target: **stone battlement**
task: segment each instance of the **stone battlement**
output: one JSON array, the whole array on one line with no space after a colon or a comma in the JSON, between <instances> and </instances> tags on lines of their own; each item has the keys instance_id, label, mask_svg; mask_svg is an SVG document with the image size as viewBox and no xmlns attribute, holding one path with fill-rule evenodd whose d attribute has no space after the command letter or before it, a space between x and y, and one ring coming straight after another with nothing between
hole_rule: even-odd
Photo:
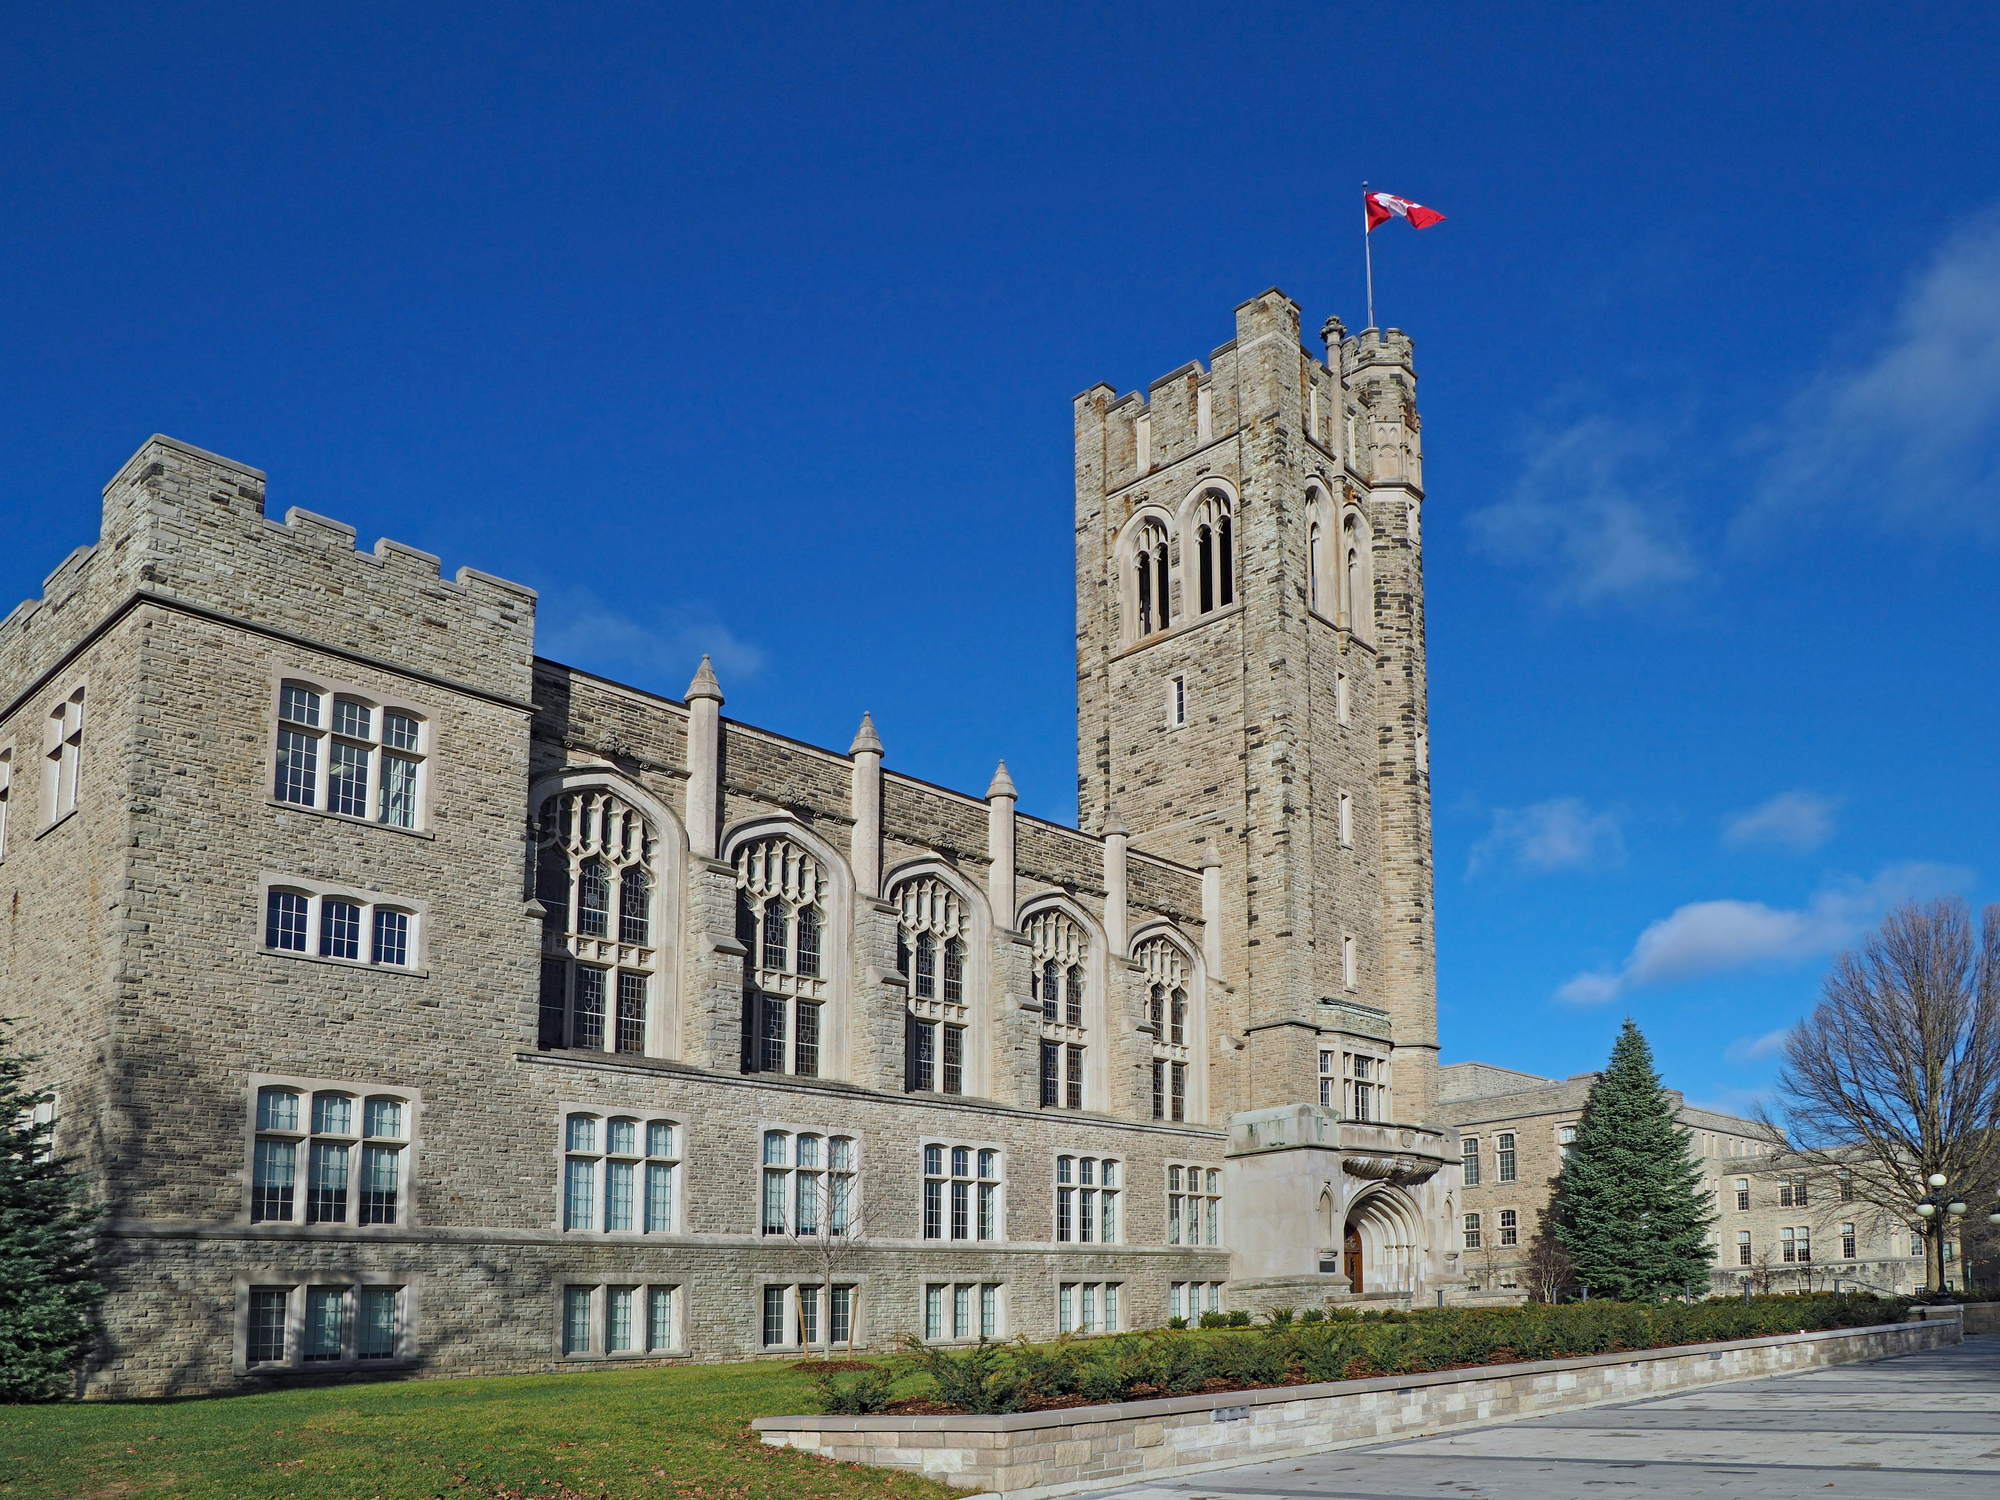
<instances>
[{"instance_id":1,"label":"stone battlement","mask_svg":"<svg viewBox=\"0 0 2000 1500\"><path fill-rule=\"evenodd\" d=\"M198 613L218 613L519 702L528 696L536 591L466 566L446 580L436 555L384 538L369 552L357 551L355 528L293 506L279 522L266 516L266 476L258 470L158 433L147 440L104 488L100 539L75 550L47 577L40 599L25 601L0 622L0 680L35 688L125 607L146 600L180 605Z\"/></svg>"}]
</instances>

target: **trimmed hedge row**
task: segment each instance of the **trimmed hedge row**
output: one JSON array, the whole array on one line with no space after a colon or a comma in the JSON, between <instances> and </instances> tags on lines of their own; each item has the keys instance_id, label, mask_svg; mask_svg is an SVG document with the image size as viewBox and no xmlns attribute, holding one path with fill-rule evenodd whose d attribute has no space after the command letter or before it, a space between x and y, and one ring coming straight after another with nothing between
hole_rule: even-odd
<instances>
[{"instance_id":1,"label":"trimmed hedge row","mask_svg":"<svg viewBox=\"0 0 2000 1500\"><path fill-rule=\"evenodd\" d=\"M1710 1300L1696 1304L1595 1302L1501 1308L1341 1313L1307 1322L1280 1312L1252 1330L1216 1334L1173 1329L1086 1339L1069 1336L1047 1345L982 1343L961 1353L909 1341L900 1370L929 1376L930 1393L916 1401L924 1410L995 1414L1059 1405L1089 1404L1235 1389L1246 1389L1675 1346L1900 1321L1908 1302L1862 1295L1817 1294ZM885 1410L890 1403L891 1371L877 1369L845 1384L830 1375L820 1383L824 1411L851 1413Z\"/></svg>"}]
</instances>

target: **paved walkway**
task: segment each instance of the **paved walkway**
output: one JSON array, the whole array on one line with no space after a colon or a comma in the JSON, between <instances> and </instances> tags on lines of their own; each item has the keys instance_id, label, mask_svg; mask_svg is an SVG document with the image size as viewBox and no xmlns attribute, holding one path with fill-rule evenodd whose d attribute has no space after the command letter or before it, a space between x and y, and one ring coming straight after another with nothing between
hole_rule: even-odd
<instances>
[{"instance_id":1,"label":"paved walkway","mask_svg":"<svg viewBox=\"0 0 2000 1500\"><path fill-rule=\"evenodd\" d=\"M1980 1336L1958 1347L1791 1376L1740 1382L1686 1394L1226 1470L1098 1493L1098 1500L1494 1500L1688 1500L1694 1497L1759 1500L1846 1496L1883 1500L1990 1500L2000 1497L2000 1336Z\"/></svg>"}]
</instances>

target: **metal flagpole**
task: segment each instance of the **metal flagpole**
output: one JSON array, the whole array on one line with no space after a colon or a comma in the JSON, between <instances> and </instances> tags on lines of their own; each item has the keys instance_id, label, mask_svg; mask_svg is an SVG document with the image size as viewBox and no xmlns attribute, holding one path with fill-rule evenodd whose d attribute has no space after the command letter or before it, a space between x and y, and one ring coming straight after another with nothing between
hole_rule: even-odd
<instances>
[{"instance_id":1,"label":"metal flagpole","mask_svg":"<svg viewBox=\"0 0 2000 1500\"><path fill-rule=\"evenodd\" d=\"M1368 208L1368 184L1365 179L1363 184L1364 230L1364 253L1367 272L1367 300L1368 328L1373 329L1375 325L1373 306L1372 273L1372 235L1370 231Z\"/></svg>"}]
</instances>

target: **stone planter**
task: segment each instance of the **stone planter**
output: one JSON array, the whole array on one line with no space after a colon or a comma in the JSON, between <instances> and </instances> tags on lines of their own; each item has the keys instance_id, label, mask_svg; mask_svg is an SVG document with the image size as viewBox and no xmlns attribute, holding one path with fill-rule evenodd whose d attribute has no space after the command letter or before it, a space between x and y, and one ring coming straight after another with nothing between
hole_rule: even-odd
<instances>
[{"instance_id":1,"label":"stone planter","mask_svg":"<svg viewBox=\"0 0 2000 1500\"><path fill-rule=\"evenodd\" d=\"M1134 1479L1189 1475L1229 1465L1285 1458L1340 1447L1684 1391L1712 1384L1904 1354L1961 1342L1961 1323L1955 1318L1588 1357L1275 1389L1168 1398L1008 1416L863 1417L782 1415L752 1423L764 1443L813 1451L835 1460L911 1470L948 1484L973 1487L1013 1500L1036 1500Z\"/></svg>"}]
</instances>

